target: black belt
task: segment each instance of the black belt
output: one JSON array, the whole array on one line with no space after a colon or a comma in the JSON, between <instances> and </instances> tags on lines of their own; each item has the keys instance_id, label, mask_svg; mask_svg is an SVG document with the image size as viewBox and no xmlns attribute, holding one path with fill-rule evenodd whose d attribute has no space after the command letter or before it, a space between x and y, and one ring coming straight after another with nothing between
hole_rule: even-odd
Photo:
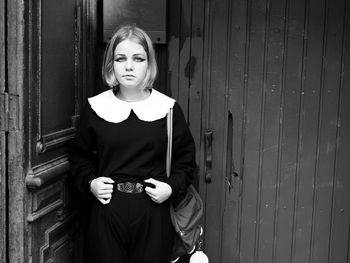
<instances>
[{"instance_id":1,"label":"black belt","mask_svg":"<svg viewBox=\"0 0 350 263\"><path fill-rule=\"evenodd\" d=\"M139 193L143 192L144 188L143 184L142 184L138 182L121 182L123 183L119 183L115 186L117 186L117 190L121 192L128 193Z\"/></svg>"},{"instance_id":2,"label":"black belt","mask_svg":"<svg viewBox=\"0 0 350 263\"><path fill-rule=\"evenodd\" d=\"M142 183L138 182L123 182L115 184L118 191L126 193L140 193L144 191L144 187L149 187L154 188L154 185L149 183L143 182Z\"/></svg>"}]
</instances>

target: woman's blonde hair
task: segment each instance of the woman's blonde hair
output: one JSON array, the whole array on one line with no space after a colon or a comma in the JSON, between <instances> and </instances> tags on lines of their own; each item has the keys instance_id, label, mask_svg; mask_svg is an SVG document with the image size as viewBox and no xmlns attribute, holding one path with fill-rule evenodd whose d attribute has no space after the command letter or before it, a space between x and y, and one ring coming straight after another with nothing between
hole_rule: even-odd
<instances>
[{"instance_id":1,"label":"woman's blonde hair","mask_svg":"<svg viewBox=\"0 0 350 263\"><path fill-rule=\"evenodd\" d=\"M133 25L125 25L120 28L114 33L106 47L103 59L102 66L102 77L106 84L111 88L117 88L119 84L115 76L114 69L114 53L115 49L119 43L127 39L132 40L141 45L144 49L147 55L148 65L146 76L142 84L142 88L152 88L152 87L157 75L157 66L153 44L151 40L147 34L141 29Z\"/></svg>"}]
</instances>

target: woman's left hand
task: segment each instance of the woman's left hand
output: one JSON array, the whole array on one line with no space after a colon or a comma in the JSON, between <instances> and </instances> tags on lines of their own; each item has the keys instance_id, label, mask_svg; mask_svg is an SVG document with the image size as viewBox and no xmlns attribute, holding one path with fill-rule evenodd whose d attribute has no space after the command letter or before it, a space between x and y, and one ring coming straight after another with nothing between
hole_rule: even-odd
<instances>
[{"instance_id":1,"label":"woman's left hand","mask_svg":"<svg viewBox=\"0 0 350 263\"><path fill-rule=\"evenodd\" d=\"M168 199L171 195L172 193L172 189L169 184L151 178L144 181L145 182L150 183L154 185L154 188L149 187L145 187L145 190L146 194L150 196L153 201L160 204L161 203Z\"/></svg>"}]
</instances>

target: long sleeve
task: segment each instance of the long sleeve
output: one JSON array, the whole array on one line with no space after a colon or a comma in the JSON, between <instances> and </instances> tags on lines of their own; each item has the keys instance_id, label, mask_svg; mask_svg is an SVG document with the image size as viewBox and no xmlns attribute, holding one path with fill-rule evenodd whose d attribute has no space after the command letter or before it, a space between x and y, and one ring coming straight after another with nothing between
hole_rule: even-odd
<instances>
[{"instance_id":1,"label":"long sleeve","mask_svg":"<svg viewBox=\"0 0 350 263\"><path fill-rule=\"evenodd\" d=\"M187 124L183 113L178 103L175 103L173 113L173 140L171 172L170 176L166 182L172 187L174 201L175 203L180 200L185 194L188 186L193 180L194 172L196 168L195 155L195 145L194 140Z\"/></svg>"},{"instance_id":2,"label":"long sleeve","mask_svg":"<svg viewBox=\"0 0 350 263\"><path fill-rule=\"evenodd\" d=\"M92 110L88 104L87 106L83 111L79 120L77 127L77 131L76 136L74 140L68 150L71 169L71 174L75 188L80 192L85 193L89 192L89 186L88 182L96 177L97 168L96 143L96 137L93 130L89 125L90 119L92 115Z\"/></svg>"}]
</instances>

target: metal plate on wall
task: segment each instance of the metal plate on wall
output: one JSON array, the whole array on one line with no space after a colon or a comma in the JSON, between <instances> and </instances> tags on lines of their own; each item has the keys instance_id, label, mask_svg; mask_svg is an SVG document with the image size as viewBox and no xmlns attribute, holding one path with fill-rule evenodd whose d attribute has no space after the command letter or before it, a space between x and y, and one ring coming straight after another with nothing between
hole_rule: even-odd
<instances>
[{"instance_id":1,"label":"metal plate on wall","mask_svg":"<svg viewBox=\"0 0 350 263\"><path fill-rule=\"evenodd\" d=\"M117 1L113 0L105 0L103 3L103 21L104 41L107 42L117 27L128 23L135 24L147 32L154 43L157 44L166 43L166 1L162 0L121 0Z\"/></svg>"}]
</instances>

